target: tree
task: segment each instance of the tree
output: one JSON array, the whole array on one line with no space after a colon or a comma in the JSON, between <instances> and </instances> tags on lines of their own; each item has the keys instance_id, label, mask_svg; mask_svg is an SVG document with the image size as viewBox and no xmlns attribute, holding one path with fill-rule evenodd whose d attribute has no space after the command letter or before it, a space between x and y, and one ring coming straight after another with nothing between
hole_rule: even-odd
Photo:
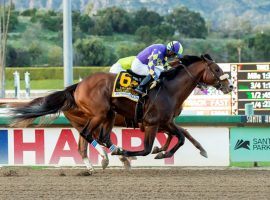
<instances>
[{"instance_id":1,"label":"tree","mask_svg":"<svg viewBox=\"0 0 270 200\"><path fill-rule=\"evenodd\" d=\"M257 59L255 60L264 61L269 61L270 59L270 34L260 33L258 34L256 34L254 38L254 55L255 55Z\"/></svg>"},{"instance_id":2,"label":"tree","mask_svg":"<svg viewBox=\"0 0 270 200\"><path fill-rule=\"evenodd\" d=\"M111 26L114 32L123 33L130 33L133 31L132 27L131 16L126 10L119 8L115 7L111 7L100 11L98 11L97 15L98 17L103 19L103 24L105 19L109 25L106 26Z\"/></svg>"},{"instance_id":3,"label":"tree","mask_svg":"<svg viewBox=\"0 0 270 200\"><path fill-rule=\"evenodd\" d=\"M155 26L153 29L153 34L156 36L160 39L166 40L166 39L170 38L174 35L175 29L172 25L168 24L160 24L162 25Z\"/></svg>"},{"instance_id":4,"label":"tree","mask_svg":"<svg viewBox=\"0 0 270 200\"><path fill-rule=\"evenodd\" d=\"M141 26L148 26L152 27L156 26L161 25L162 21L163 21L163 17L162 17L157 13L153 11L149 11L145 8L143 8L139 10L135 13L134 22L134 23L137 29L138 28Z\"/></svg>"},{"instance_id":5,"label":"tree","mask_svg":"<svg viewBox=\"0 0 270 200\"><path fill-rule=\"evenodd\" d=\"M142 26L136 30L135 34L140 42L141 41L142 41L148 44L152 42L155 38L153 34L152 33L151 28L148 26Z\"/></svg>"},{"instance_id":6,"label":"tree","mask_svg":"<svg viewBox=\"0 0 270 200\"><path fill-rule=\"evenodd\" d=\"M94 27L94 22L92 18L87 15L81 15L79 19L79 23L78 24L82 32L86 33L90 33L94 31L92 30Z\"/></svg>"},{"instance_id":7,"label":"tree","mask_svg":"<svg viewBox=\"0 0 270 200\"><path fill-rule=\"evenodd\" d=\"M8 45L6 58L7 62L7 66L12 67L19 67L30 66L31 62L31 57L30 59L29 53L28 51L24 49L20 49L16 48L16 49L11 46L9 46Z\"/></svg>"},{"instance_id":8,"label":"tree","mask_svg":"<svg viewBox=\"0 0 270 200\"><path fill-rule=\"evenodd\" d=\"M49 11L37 17L42 25L43 28L56 32L61 30L62 28L63 20L62 15L58 14L53 11Z\"/></svg>"},{"instance_id":9,"label":"tree","mask_svg":"<svg viewBox=\"0 0 270 200\"><path fill-rule=\"evenodd\" d=\"M81 13L78 11L72 11L72 26L74 27L78 26L80 19Z\"/></svg>"},{"instance_id":10,"label":"tree","mask_svg":"<svg viewBox=\"0 0 270 200\"><path fill-rule=\"evenodd\" d=\"M19 23L18 18L18 12L16 11L11 11L9 19L9 28L8 26L9 31L11 31L15 30Z\"/></svg>"},{"instance_id":11,"label":"tree","mask_svg":"<svg viewBox=\"0 0 270 200\"><path fill-rule=\"evenodd\" d=\"M74 60L76 65L80 65L85 66L93 65L100 66L109 65L116 61L116 57L113 50L103 44L102 40L94 38L92 39L79 39L75 42L74 46L75 52L75 58Z\"/></svg>"},{"instance_id":12,"label":"tree","mask_svg":"<svg viewBox=\"0 0 270 200\"><path fill-rule=\"evenodd\" d=\"M102 17L98 17L95 22L94 29L94 34L101 35L112 35L113 33L113 29L111 24L108 19Z\"/></svg>"},{"instance_id":13,"label":"tree","mask_svg":"<svg viewBox=\"0 0 270 200\"><path fill-rule=\"evenodd\" d=\"M31 65L35 65L38 64L39 60L40 56L41 58L42 52L43 52L41 47L40 46L37 42L32 42L29 47L28 50L29 55L30 59Z\"/></svg>"},{"instance_id":14,"label":"tree","mask_svg":"<svg viewBox=\"0 0 270 200\"><path fill-rule=\"evenodd\" d=\"M5 97L5 75L6 57L6 49L7 41L9 26L11 11L13 7L12 6L12 2L13 1L9 0L8 5L4 4L1 4L0 9L0 50L0 97L3 98Z\"/></svg>"},{"instance_id":15,"label":"tree","mask_svg":"<svg viewBox=\"0 0 270 200\"><path fill-rule=\"evenodd\" d=\"M48 64L54 66L63 66L63 49L61 47L57 46L53 46L48 53Z\"/></svg>"},{"instance_id":16,"label":"tree","mask_svg":"<svg viewBox=\"0 0 270 200\"><path fill-rule=\"evenodd\" d=\"M167 16L166 21L170 24L174 26L176 30L180 35L182 34L185 36L195 38L205 38L207 35L207 29L206 24L204 18L202 18L200 14L189 10L185 7L181 7L173 10L173 12Z\"/></svg>"},{"instance_id":17,"label":"tree","mask_svg":"<svg viewBox=\"0 0 270 200\"><path fill-rule=\"evenodd\" d=\"M23 11L22 11L20 15L25 16L31 16L31 17L36 15L37 9L35 8L31 9L27 9Z\"/></svg>"}]
</instances>

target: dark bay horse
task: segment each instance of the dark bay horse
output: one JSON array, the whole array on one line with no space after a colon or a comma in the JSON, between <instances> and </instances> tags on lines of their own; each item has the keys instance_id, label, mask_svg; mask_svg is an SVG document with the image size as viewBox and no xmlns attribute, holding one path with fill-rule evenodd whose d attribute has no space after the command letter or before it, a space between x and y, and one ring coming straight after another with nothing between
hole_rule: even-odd
<instances>
[{"instance_id":1,"label":"dark bay horse","mask_svg":"<svg viewBox=\"0 0 270 200\"><path fill-rule=\"evenodd\" d=\"M153 88L145 99L144 114L142 124L144 128L145 132L144 150L140 151L132 152L120 149L116 149L113 154L128 156L142 156L150 154L156 134L158 130L163 130L170 135L175 135L178 139L177 144L169 151L165 153L159 153L155 158L162 158L171 157L184 143L184 134L186 130L175 125L173 119L175 115L179 110L184 101L198 84L212 85L227 94L233 89L227 77L223 72L221 68L207 56L198 57L196 56L185 56L182 60L182 64L166 73L161 74L162 81L158 87ZM70 110L77 108L82 112L87 119L87 123L80 126L80 135L86 139L90 144L93 140L93 133L100 129L102 133L100 138L107 148L112 146L109 135L113 126L116 112L130 119L134 118L135 102L124 98L114 98L111 96L115 78L115 74L103 73L97 73L88 77L79 83L66 88L65 90L57 92L47 96L43 104L19 107L14 109L14 117L17 122L28 124L37 117L55 113L59 111L67 112Z\"/></svg>"},{"instance_id":2,"label":"dark bay horse","mask_svg":"<svg viewBox=\"0 0 270 200\"><path fill-rule=\"evenodd\" d=\"M169 151L164 154L162 153L158 154L156 158L163 158L170 157L175 153L178 148L184 144L184 137L183 133L185 130L175 125L173 121L173 118L178 110L197 84L201 82L208 85L212 85L220 89L225 93L229 92L233 89L228 80L228 76L225 76L221 68L209 58L201 57L187 56L183 62L186 62L187 68L178 67L168 73L160 78L164 78L161 87L155 88L149 92L144 109L143 125L145 130L145 139L144 143L145 149L141 151L132 152L124 150L120 150L113 152L114 155L137 156L143 156L149 154L151 151L156 132L160 129L164 130L177 137L179 142ZM115 111L120 114L132 118L134 114L136 104L127 99L115 98L110 97L112 90L115 77L113 76L102 73L94 77L89 77L83 82L79 84L74 94L75 100L85 114L86 113L91 119L86 127L81 133L83 137L91 142L90 133L98 127L102 123L108 119L107 114L113 111ZM95 87L100 89L98 95L97 95ZM104 132L106 135L107 131Z\"/></svg>"}]
</instances>

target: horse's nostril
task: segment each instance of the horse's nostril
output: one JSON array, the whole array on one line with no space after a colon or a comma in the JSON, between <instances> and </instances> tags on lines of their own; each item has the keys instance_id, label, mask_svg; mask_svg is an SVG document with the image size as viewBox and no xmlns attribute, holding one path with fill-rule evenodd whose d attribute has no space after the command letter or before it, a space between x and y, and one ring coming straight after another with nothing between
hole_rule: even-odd
<instances>
[{"instance_id":1,"label":"horse's nostril","mask_svg":"<svg viewBox=\"0 0 270 200\"><path fill-rule=\"evenodd\" d=\"M232 91L233 89L233 85L230 85L229 87Z\"/></svg>"}]
</instances>

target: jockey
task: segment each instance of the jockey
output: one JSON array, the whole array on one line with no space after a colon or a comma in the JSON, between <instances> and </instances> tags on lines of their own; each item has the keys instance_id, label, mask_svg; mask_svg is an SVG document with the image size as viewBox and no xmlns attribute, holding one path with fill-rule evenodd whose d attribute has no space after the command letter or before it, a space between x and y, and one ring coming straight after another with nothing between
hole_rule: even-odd
<instances>
[{"instance_id":1,"label":"jockey","mask_svg":"<svg viewBox=\"0 0 270 200\"><path fill-rule=\"evenodd\" d=\"M116 63L112 65L109 71L111 73L113 73L117 74L122 71L126 71L126 70L131 68L131 65L133 61L136 57L137 56L130 56L128 57L122 58L117 61Z\"/></svg>"},{"instance_id":2,"label":"jockey","mask_svg":"<svg viewBox=\"0 0 270 200\"><path fill-rule=\"evenodd\" d=\"M138 94L145 95L145 89L152 79L156 80L158 79L160 74L164 69L164 66L166 69L169 64L168 65L167 59L176 56L179 58L182 58L183 48L180 42L176 41L172 41L167 44L167 46L162 44L154 44L146 48L139 53L136 57L132 63L131 70L135 73L136 73L140 75L146 75L146 76L135 90Z\"/></svg>"}]
</instances>

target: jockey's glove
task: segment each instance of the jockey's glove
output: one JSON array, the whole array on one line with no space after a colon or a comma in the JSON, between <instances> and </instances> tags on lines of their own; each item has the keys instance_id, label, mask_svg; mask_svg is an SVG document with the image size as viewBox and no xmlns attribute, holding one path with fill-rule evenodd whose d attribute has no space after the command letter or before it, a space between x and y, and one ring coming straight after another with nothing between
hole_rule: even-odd
<instances>
[{"instance_id":1,"label":"jockey's glove","mask_svg":"<svg viewBox=\"0 0 270 200\"><path fill-rule=\"evenodd\" d=\"M153 69L152 69L151 70L150 68L149 73L152 77L155 72Z\"/></svg>"}]
</instances>

